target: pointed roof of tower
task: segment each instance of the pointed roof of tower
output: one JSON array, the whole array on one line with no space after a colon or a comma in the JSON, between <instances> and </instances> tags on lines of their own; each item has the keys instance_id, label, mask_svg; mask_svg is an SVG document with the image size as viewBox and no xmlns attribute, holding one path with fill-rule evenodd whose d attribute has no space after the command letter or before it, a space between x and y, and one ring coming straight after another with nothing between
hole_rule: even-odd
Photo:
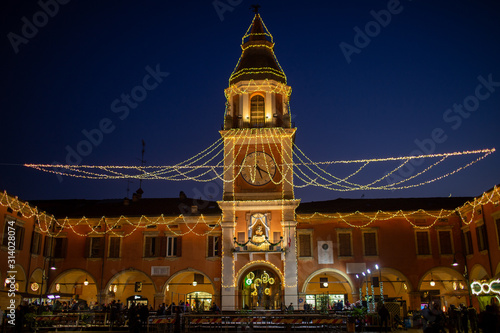
<instances>
[{"instance_id":1,"label":"pointed roof of tower","mask_svg":"<svg viewBox=\"0 0 500 333\"><path fill-rule=\"evenodd\" d=\"M238 62L229 80L229 85L245 80L256 80L271 79L286 84L287 80L285 75L274 53L274 45L273 38L258 13L256 13L250 25L242 39L242 53Z\"/></svg>"}]
</instances>

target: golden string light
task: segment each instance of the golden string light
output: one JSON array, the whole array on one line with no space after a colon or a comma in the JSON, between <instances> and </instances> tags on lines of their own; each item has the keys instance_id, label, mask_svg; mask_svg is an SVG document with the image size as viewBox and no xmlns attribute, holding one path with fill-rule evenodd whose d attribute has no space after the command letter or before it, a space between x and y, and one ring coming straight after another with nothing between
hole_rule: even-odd
<instances>
[{"instance_id":1,"label":"golden string light","mask_svg":"<svg viewBox=\"0 0 500 333\"><path fill-rule=\"evenodd\" d=\"M228 157L241 155L243 148L248 153L251 145L255 151L265 146L267 151L277 163L278 176L271 180L276 184L286 183L298 188L314 186L334 191L377 190L392 190L413 188L431 183L452 175L476 163L493 153L495 149L485 149L447 153L367 159L314 162L298 147L290 140L283 140L283 147L280 139L293 137L294 132L281 128L246 128L221 131L222 138L201 152L183 162L170 166L124 166L25 164L25 166L42 171L60 175L88 179L133 179L183 181L190 180L201 182L208 182L220 179L226 183L235 181L245 166L244 162L237 165L237 160L229 157L229 163L224 164ZM481 154L477 158L453 170L433 178L410 183L452 157L464 156ZM409 177L385 185L379 184L414 159L439 159L422 170ZM394 162L399 164L388 172L376 179L363 184L352 180L356 175L361 174L372 164ZM345 177L339 177L325 170L324 166L337 164L355 165L359 166ZM298 182L294 185L290 177L283 177L285 170L291 170ZM230 139L234 142L232 148L225 150L222 142L226 139ZM212 164L217 158L218 162Z\"/></svg>"}]
</instances>

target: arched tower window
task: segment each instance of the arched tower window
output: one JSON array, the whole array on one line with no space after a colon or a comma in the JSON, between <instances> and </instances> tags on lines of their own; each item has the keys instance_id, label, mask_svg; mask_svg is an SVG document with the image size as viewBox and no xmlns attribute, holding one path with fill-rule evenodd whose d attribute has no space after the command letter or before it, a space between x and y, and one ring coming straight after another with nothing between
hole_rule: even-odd
<instances>
[{"instance_id":1,"label":"arched tower window","mask_svg":"<svg viewBox=\"0 0 500 333\"><path fill-rule=\"evenodd\" d=\"M265 125L265 109L264 98L260 95L255 95L255 96L251 98L250 113L250 121L251 127L264 127Z\"/></svg>"}]
</instances>

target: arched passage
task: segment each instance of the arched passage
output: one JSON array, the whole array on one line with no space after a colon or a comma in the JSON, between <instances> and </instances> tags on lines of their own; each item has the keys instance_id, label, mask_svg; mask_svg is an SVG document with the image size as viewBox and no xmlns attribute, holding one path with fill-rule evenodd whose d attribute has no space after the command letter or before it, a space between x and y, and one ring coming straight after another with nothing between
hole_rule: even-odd
<instances>
[{"instance_id":1,"label":"arched passage","mask_svg":"<svg viewBox=\"0 0 500 333\"><path fill-rule=\"evenodd\" d=\"M468 302L467 298L469 294L467 282L463 275L458 272L454 269L448 267L440 266L431 269L424 274L419 282L419 287L421 304L429 304L435 302L439 302L440 305L446 308L453 304L458 307L462 303L467 304Z\"/></svg>"},{"instance_id":2,"label":"arched passage","mask_svg":"<svg viewBox=\"0 0 500 333\"><path fill-rule=\"evenodd\" d=\"M385 300L394 301L401 301L406 302L408 305L410 301L409 297L409 293L413 290L413 286L411 282L403 273L398 270L392 268L386 267L388 268L381 268L379 281L381 291L384 296Z\"/></svg>"},{"instance_id":3,"label":"arched passage","mask_svg":"<svg viewBox=\"0 0 500 333\"><path fill-rule=\"evenodd\" d=\"M331 306L341 301L343 305L349 300L349 302L353 302L352 295L354 288L353 282L349 276L343 272L332 268L325 268L316 271L309 275L302 286L302 301L298 300L302 304L307 303L314 308L319 309L325 306Z\"/></svg>"},{"instance_id":4,"label":"arched passage","mask_svg":"<svg viewBox=\"0 0 500 333\"><path fill-rule=\"evenodd\" d=\"M52 294L56 294L60 296L60 301L70 301L73 299L77 299L80 301L85 301L89 306L98 301L98 293L95 279L91 274L84 270L80 269L70 269L61 273L54 278L48 289L48 293Z\"/></svg>"},{"instance_id":5,"label":"arched passage","mask_svg":"<svg viewBox=\"0 0 500 333\"><path fill-rule=\"evenodd\" d=\"M154 296L157 291L155 284L148 274L136 269L130 269L117 272L108 282L105 289L106 297L106 302L108 303L114 300L122 302L128 306L130 302L141 303L149 305L154 305Z\"/></svg>"},{"instance_id":6,"label":"arched passage","mask_svg":"<svg viewBox=\"0 0 500 333\"><path fill-rule=\"evenodd\" d=\"M281 272L274 265L263 262L257 263L250 263L241 268L236 276L238 296L237 305L242 309L280 309L282 306L282 301L283 289L282 285L283 277Z\"/></svg>"},{"instance_id":7,"label":"arched passage","mask_svg":"<svg viewBox=\"0 0 500 333\"><path fill-rule=\"evenodd\" d=\"M43 270L40 268L36 268L32 273L29 279L28 284L28 293L33 294L39 296L45 294L47 289L47 285L44 283L43 278Z\"/></svg>"},{"instance_id":8,"label":"arched passage","mask_svg":"<svg viewBox=\"0 0 500 333\"><path fill-rule=\"evenodd\" d=\"M199 270L191 269L187 269L178 272L171 276L166 282L163 288L163 292L166 302L170 304L173 302L178 305L181 301L186 302L194 309L205 310L209 310L209 309L213 300L219 303L219 295L216 295L216 290L212 280L205 274Z\"/></svg>"}]
</instances>

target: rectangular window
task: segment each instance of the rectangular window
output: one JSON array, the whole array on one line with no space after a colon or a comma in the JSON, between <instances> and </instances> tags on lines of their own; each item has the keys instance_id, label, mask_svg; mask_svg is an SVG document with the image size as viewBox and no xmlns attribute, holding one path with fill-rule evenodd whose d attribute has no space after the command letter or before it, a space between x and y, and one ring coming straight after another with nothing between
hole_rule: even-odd
<instances>
[{"instance_id":1,"label":"rectangular window","mask_svg":"<svg viewBox=\"0 0 500 333\"><path fill-rule=\"evenodd\" d=\"M339 246L339 257L345 257L352 256L351 241L351 233L340 233L338 234Z\"/></svg>"},{"instance_id":2,"label":"rectangular window","mask_svg":"<svg viewBox=\"0 0 500 333\"><path fill-rule=\"evenodd\" d=\"M364 255L367 256L376 256L378 255L377 246L376 233L374 232L364 232L363 234L364 248Z\"/></svg>"},{"instance_id":3,"label":"rectangular window","mask_svg":"<svg viewBox=\"0 0 500 333\"><path fill-rule=\"evenodd\" d=\"M417 254L420 255L429 255L431 254L430 250L429 235L427 231L418 231L417 233L416 231L417 247Z\"/></svg>"},{"instance_id":4,"label":"rectangular window","mask_svg":"<svg viewBox=\"0 0 500 333\"><path fill-rule=\"evenodd\" d=\"M477 238L478 250L481 251L486 250L488 247L488 241L487 239L486 228L484 224L483 225L476 227L476 234Z\"/></svg>"},{"instance_id":5,"label":"rectangular window","mask_svg":"<svg viewBox=\"0 0 500 333\"><path fill-rule=\"evenodd\" d=\"M466 249L466 254L468 255L473 254L473 246L471 232L469 229L468 231L464 232L465 243Z\"/></svg>"},{"instance_id":6,"label":"rectangular window","mask_svg":"<svg viewBox=\"0 0 500 333\"><path fill-rule=\"evenodd\" d=\"M158 237L146 236L145 238L144 253L144 257L155 257L159 255L160 242Z\"/></svg>"},{"instance_id":7,"label":"rectangular window","mask_svg":"<svg viewBox=\"0 0 500 333\"><path fill-rule=\"evenodd\" d=\"M36 232L33 233L33 234L30 252L33 254L39 255L41 252L42 235L40 233Z\"/></svg>"},{"instance_id":8,"label":"rectangular window","mask_svg":"<svg viewBox=\"0 0 500 333\"><path fill-rule=\"evenodd\" d=\"M15 242L15 250L22 250L23 246L24 236L24 227L22 226L15 220L6 218L5 220L5 224L3 236L3 240L2 245L7 246L9 245L9 241L11 242ZM12 238L9 240L9 236Z\"/></svg>"},{"instance_id":9,"label":"rectangular window","mask_svg":"<svg viewBox=\"0 0 500 333\"><path fill-rule=\"evenodd\" d=\"M86 239L88 245L86 245L86 257L91 258L101 258L103 257L104 249L104 237L90 237Z\"/></svg>"},{"instance_id":10,"label":"rectangular window","mask_svg":"<svg viewBox=\"0 0 500 333\"><path fill-rule=\"evenodd\" d=\"M299 257L310 257L312 256L311 245L311 235L309 234L299 234Z\"/></svg>"},{"instance_id":11,"label":"rectangular window","mask_svg":"<svg viewBox=\"0 0 500 333\"><path fill-rule=\"evenodd\" d=\"M53 258L64 258L66 257L67 249L67 238L53 238Z\"/></svg>"},{"instance_id":12,"label":"rectangular window","mask_svg":"<svg viewBox=\"0 0 500 333\"><path fill-rule=\"evenodd\" d=\"M110 237L109 240L109 250L108 257L111 258L118 258L120 257L120 253L121 237Z\"/></svg>"},{"instance_id":13,"label":"rectangular window","mask_svg":"<svg viewBox=\"0 0 500 333\"><path fill-rule=\"evenodd\" d=\"M218 236L208 236L208 251L207 256L210 257L216 257L220 256L221 250L221 246L220 237Z\"/></svg>"},{"instance_id":14,"label":"rectangular window","mask_svg":"<svg viewBox=\"0 0 500 333\"><path fill-rule=\"evenodd\" d=\"M45 238L44 245L44 257L60 258L64 258L66 257L67 249L67 238L46 236Z\"/></svg>"},{"instance_id":15,"label":"rectangular window","mask_svg":"<svg viewBox=\"0 0 500 333\"><path fill-rule=\"evenodd\" d=\"M166 256L169 257L180 257L181 255L182 244L181 241L181 237L173 237L169 236L168 238L167 236L167 241Z\"/></svg>"},{"instance_id":16,"label":"rectangular window","mask_svg":"<svg viewBox=\"0 0 500 333\"><path fill-rule=\"evenodd\" d=\"M444 231L438 231L438 235L440 248L440 254L443 255L449 255L453 254L452 243L452 235L451 231L447 230L446 231L442 230Z\"/></svg>"}]
</instances>

